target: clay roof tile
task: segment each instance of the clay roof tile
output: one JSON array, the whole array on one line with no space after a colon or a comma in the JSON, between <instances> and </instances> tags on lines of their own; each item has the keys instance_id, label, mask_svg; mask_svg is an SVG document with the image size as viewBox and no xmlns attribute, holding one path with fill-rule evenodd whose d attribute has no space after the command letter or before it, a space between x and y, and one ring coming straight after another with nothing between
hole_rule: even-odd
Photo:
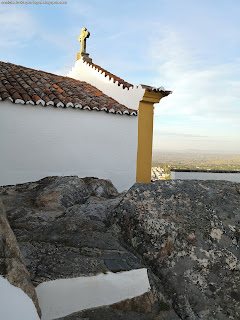
<instances>
[{"instance_id":1,"label":"clay roof tile","mask_svg":"<svg viewBox=\"0 0 240 320\"><path fill-rule=\"evenodd\" d=\"M0 62L0 100L10 99L12 101L16 103L26 103L48 105L53 105L59 107L73 107L94 110L100 110L108 112L131 114L137 115L137 111L120 104L119 103L96 88L85 82L66 77L61 76L16 65L9 63ZM132 86L132 85L115 76L116 81L121 82L125 86ZM106 70L102 69L98 66L94 65L96 68L100 68L103 72L107 72ZM109 77L113 77L112 73L108 73Z\"/></svg>"}]
</instances>

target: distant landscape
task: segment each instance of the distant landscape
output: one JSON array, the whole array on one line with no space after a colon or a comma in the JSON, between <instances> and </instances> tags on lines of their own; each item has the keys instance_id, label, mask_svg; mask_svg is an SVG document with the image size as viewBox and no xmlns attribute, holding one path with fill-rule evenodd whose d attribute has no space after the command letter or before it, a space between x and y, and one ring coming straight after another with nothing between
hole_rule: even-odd
<instances>
[{"instance_id":1,"label":"distant landscape","mask_svg":"<svg viewBox=\"0 0 240 320\"><path fill-rule=\"evenodd\" d=\"M240 154L209 153L201 152L167 152L163 151L156 152L156 150L153 154L152 166L153 168L157 167L161 169L164 174L166 180L170 178L170 168L181 169L201 169L208 170L206 169L217 170L240 170Z\"/></svg>"}]
</instances>

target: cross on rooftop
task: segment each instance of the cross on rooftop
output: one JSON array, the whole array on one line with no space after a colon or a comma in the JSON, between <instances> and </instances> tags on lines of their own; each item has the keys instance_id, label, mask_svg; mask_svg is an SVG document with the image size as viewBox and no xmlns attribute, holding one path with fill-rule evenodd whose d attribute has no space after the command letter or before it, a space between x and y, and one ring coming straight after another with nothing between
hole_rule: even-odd
<instances>
[{"instance_id":1,"label":"cross on rooftop","mask_svg":"<svg viewBox=\"0 0 240 320\"><path fill-rule=\"evenodd\" d=\"M86 39L89 38L90 34L89 30L88 32L87 30L84 26L81 31L81 33L78 38L78 41L82 42L81 43L81 49L80 54L85 53L86 53Z\"/></svg>"}]
</instances>

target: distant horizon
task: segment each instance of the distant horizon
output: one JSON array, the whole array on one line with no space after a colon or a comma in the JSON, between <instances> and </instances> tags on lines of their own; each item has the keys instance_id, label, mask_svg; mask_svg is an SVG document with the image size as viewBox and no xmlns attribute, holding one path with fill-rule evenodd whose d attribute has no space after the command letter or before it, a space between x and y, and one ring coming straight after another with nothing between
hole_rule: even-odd
<instances>
[{"instance_id":1,"label":"distant horizon","mask_svg":"<svg viewBox=\"0 0 240 320\"><path fill-rule=\"evenodd\" d=\"M189 149L187 150L176 151L170 150L158 150L157 152L153 152L152 161L152 167L156 167L163 166L167 172L169 171L169 167L171 168L195 170L205 170L236 171L240 171L240 153L224 153L221 151L197 150Z\"/></svg>"},{"instance_id":2,"label":"distant horizon","mask_svg":"<svg viewBox=\"0 0 240 320\"><path fill-rule=\"evenodd\" d=\"M153 149L152 156L156 155L157 153L161 154L161 153L184 154L189 154L193 153L193 154L197 153L210 154L214 154L231 155L239 155L240 157L240 152L229 151L229 152L218 150L210 150L192 149L177 150L165 149L160 149L162 150L157 149Z\"/></svg>"}]
</instances>

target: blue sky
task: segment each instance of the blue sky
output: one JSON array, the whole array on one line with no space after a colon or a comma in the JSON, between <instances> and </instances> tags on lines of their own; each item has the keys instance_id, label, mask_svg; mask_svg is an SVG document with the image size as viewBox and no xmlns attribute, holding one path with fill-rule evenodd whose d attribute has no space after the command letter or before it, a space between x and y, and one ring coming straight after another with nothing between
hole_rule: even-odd
<instances>
[{"instance_id":1,"label":"blue sky","mask_svg":"<svg viewBox=\"0 0 240 320\"><path fill-rule=\"evenodd\" d=\"M154 135L154 150L166 150L179 151L192 149L197 150L240 153L240 4L239 0L155 0L151 1L133 0L116 1L112 0L68 0L66 5L28 4L24 5L0 4L0 60L59 74L66 75L75 62L76 54L81 47L77 39L82 27L85 26L92 33L87 43L87 51L95 63L135 85L142 84L161 86L173 91L172 95L161 100L160 104L155 106Z\"/></svg>"}]
</instances>

